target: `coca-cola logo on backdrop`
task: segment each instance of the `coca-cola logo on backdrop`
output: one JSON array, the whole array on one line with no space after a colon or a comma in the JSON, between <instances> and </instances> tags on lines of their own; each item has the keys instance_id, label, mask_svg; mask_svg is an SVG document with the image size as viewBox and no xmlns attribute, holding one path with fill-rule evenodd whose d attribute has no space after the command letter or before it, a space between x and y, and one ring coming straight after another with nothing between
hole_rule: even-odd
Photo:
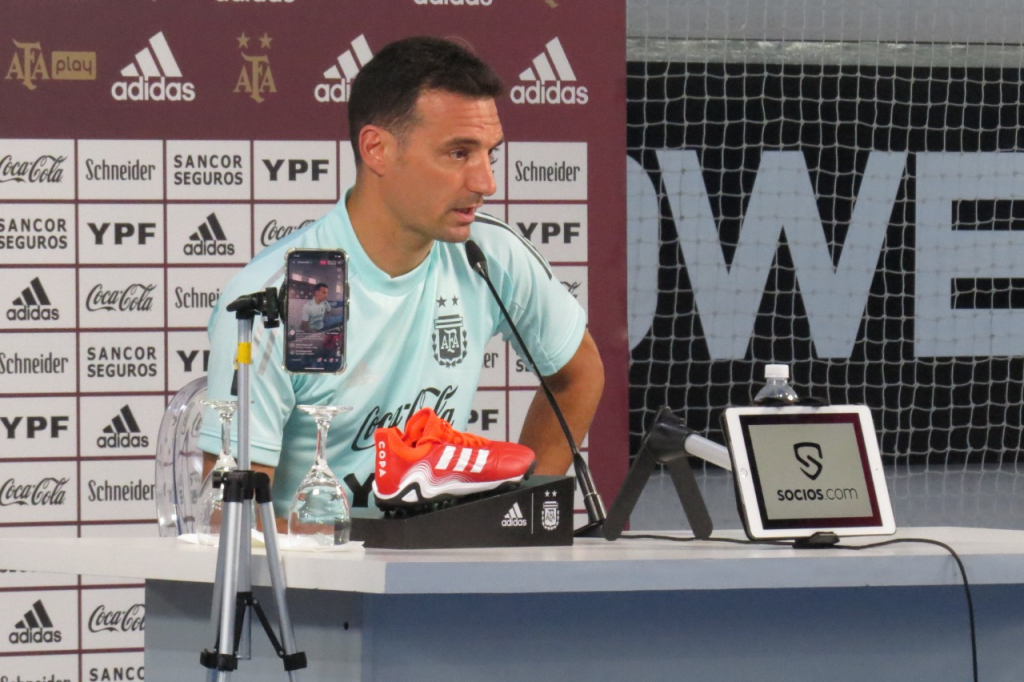
<instances>
[{"instance_id":1,"label":"coca-cola logo on backdrop","mask_svg":"<svg viewBox=\"0 0 1024 682\"><path fill-rule=\"evenodd\" d=\"M88 622L89 631L93 633L106 632L135 632L144 631L146 610L144 604L137 603L123 610L110 610L104 605L97 606L90 615Z\"/></svg>"},{"instance_id":2,"label":"coca-cola logo on backdrop","mask_svg":"<svg viewBox=\"0 0 1024 682\"><path fill-rule=\"evenodd\" d=\"M0 485L0 507L11 506L60 506L64 504L65 498L64 486L69 482L68 478L45 477L34 483L19 483L15 478L9 478Z\"/></svg>"},{"instance_id":3,"label":"coca-cola logo on backdrop","mask_svg":"<svg viewBox=\"0 0 1024 682\"><path fill-rule=\"evenodd\" d=\"M290 234L299 230L316 221L313 219L307 219L296 225L285 225L281 224L275 219L271 219L264 227L261 234L261 242L263 246L268 246Z\"/></svg>"},{"instance_id":4,"label":"coca-cola logo on backdrop","mask_svg":"<svg viewBox=\"0 0 1024 682\"><path fill-rule=\"evenodd\" d=\"M152 293L157 286L152 284L147 285L138 283L134 283L123 289L104 290L102 283L95 285L90 291L86 300L86 309L90 311L98 311L102 310L111 311L148 311L152 309Z\"/></svg>"},{"instance_id":5,"label":"coca-cola logo on backdrop","mask_svg":"<svg viewBox=\"0 0 1024 682\"><path fill-rule=\"evenodd\" d=\"M0 183L10 182L47 183L58 183L62 182L63 170L61 164L66 160L66 156L42 155L33 160L16 160L10 155L6 155L0 161Z\"/></svg>"}]
</instances>

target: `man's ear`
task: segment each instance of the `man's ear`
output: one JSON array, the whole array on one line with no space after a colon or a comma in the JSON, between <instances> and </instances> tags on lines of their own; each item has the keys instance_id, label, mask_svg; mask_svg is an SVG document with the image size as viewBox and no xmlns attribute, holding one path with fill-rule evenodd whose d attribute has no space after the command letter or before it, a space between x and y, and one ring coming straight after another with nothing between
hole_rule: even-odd
<instances>
[{"instance_id":1,"label":"man's ear","mask_svg":"<svg viewBox=\"0 0 1024 682\"><path fill-rule=\"evenodd\" d=\"M398 142L393 135L383 128L373 125L366 125L361 129L358 139L359 152L363 163L366 167L377 175L381 176L386 174Z\"/></svg>"}]
</instances>

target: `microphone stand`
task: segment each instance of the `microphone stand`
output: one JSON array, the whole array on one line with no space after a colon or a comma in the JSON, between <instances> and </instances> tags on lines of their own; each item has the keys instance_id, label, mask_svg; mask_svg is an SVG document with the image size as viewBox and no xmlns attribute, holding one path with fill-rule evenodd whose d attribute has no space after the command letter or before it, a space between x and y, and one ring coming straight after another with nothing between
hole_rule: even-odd
<instances>
[{"instance_id":1,"label":"microphone stand","mask_svg":"<svg viewBox=\"0 0 1024 682\"><path fill-rule=\"evenodd\" d=\"M588 523L573 532L575 536L596 536L606 518L606 512L601 498L596 489L589 466L583 458L576 445L570 429L552 392L540 372L535 372L569 445L572 456L576 479L582 493L584 505L588 516ZM470 239L466 244L467 257L472 268L484 279L531 367L536 371L536 365L529 350L518 331L490 278L487 269L486 258L479 246Z\"/></svg>"}]
</instances>

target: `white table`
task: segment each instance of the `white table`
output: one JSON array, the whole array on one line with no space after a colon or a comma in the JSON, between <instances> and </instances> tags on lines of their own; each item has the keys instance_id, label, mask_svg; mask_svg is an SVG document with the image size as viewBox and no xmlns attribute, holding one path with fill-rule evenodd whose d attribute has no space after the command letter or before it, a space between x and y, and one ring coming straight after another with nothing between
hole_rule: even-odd
<instances>
[{"instance_id":1,"label":"white table","mask_svg":"<svg viewBox=\"0 0 1024 682\"><path fill-rule=\"evenodd\" d=\"M939 547L903 544L857 552L638 539L614 542L585 538L572 547L532 549L389 551L332 554L285 553L283 561L298 644L310 656L309 680L657 680L970 680L970 653L965 598L954 560ZM147 581L146 665L148 682L201 677L197 652L213 643L208 621L216 550L158 538L25 539L0 537L0 568L137 578ZM927 537L953 545L966 564L975 602L982 681L1022 680L1024 659L1024 532L965 528L920 528L901 531L896 537ZM239 680L286 679L261 631L253 629L254 660L240 662ZM256 549L253 585L269 585L265 563ZM267 611L274 611L270 590L256 590Z\"/></svg>"}]
</instances>

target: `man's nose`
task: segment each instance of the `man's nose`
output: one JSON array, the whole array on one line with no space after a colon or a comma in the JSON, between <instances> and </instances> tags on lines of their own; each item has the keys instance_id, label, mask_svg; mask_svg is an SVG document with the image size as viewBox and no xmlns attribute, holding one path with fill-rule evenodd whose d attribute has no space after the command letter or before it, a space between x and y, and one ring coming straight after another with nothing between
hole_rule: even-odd
<instances>
[{"instance_id":1,"label":"man's nose","mask_svg":"<svg viewBox=\"0 0 1024 682\"><path fill-rule=\"evenodd\" d=\"M482 162L473 165L466 180L467 189L472 192L486 196L490 196L496 192L496 183L493 170L488 157L485 156Z\"/></svg>"}]
</instances>

